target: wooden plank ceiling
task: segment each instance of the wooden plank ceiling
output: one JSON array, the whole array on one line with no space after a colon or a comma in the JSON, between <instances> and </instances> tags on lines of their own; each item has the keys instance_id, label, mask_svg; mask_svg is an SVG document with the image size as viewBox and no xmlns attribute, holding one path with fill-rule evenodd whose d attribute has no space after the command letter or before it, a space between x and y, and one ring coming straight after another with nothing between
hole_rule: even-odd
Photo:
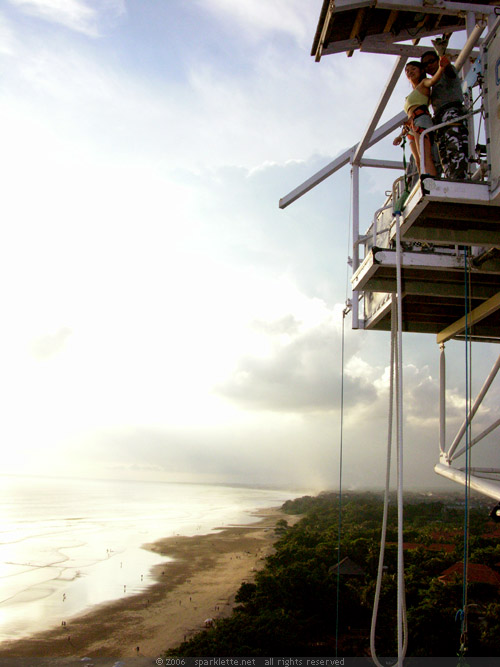
<instances>
[{"instance_id":1,"label":"wooden plank ceiling","mask_svg":"<svg viewBox=\"0 0 500 667\"><path fill-rule=\"evenodd\" d=\"M452 0L445 2L423 3L418 1L404 0L398 3L393 0L389 2L367 0L353 1L349 3L324 0L313 43L311 54L318 61L322 55L345 52L350 56L355 50L376 45L380 47L402 41L415 40L425 37L443 34L465 29L465 12L461 11L464 5L476 6L479 11L483 7L499 5L498 0L491 1L469 0L465 3ZM457 12L453 11L453 4L457 4ZM438 8L443 5L442 14Z\"/></svg>"}]
</instances>

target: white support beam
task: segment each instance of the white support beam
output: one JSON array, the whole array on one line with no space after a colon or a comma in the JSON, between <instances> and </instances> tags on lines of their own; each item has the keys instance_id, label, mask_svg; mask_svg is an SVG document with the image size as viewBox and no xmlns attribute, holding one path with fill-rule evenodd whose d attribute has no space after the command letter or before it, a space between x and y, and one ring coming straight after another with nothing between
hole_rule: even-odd
<instances>
[{"instance_id":1,"label":"white support beam","mask_svg":"<svg viewBox=\"0 0 500 667\"><path fill-rule=\"evenodd\" d=\"M471 448L500 426L500 420L497 420L492 424L480 434L477 436L470 442L469 449ZM466 452L466 447L464 447L455 453L454 458L457 459Z\"/></svg>"},{"instance_id":2,"label":"white support beam","mask_svg":"<svg viewBox=\"0 0 500 667\"><path fill-rule=\"evenodd\" d=\"M444 453L446 440L446 367L445 344L440 344L440 365L439 369L440 387L440 398L439 402L440 410L440 438L439 445L441 453Z\"/></svg>"},{"instance_id":3,"label":"white support beam","mask_svg":"<svg viewBox=\"0 0 500 667\"><path fill-rule=\"evenodd\" d=\"M358 144L355 144L311 177L280 200L279 206L282 210L294 202L351 161ZM374 132L371 140L369 143L369 147L374 145L398 128L406 120L407 115L402 111L384 124Z\"/></svg>"},{"instance_id":4,"label":"white support beam","mask_svg":"<svg viewBox=\"0 0 500 667\"><path fill-rule=\"evenodd\" d=\"M383 91L378 104L370 122L361 140L358 145L352 160L352 164L359 165L365 151L368 147L378 123L382 115L391 96L395 86L398 81L407 61L407 57L400 57L396 62L390 75L387 83Z\"/></svg>"},{"instance_id":5,"label":"white support beam","mask_svg":"<svg viewBox=\"0 0 500 667\"><path fill-rule=\"evenodd\" d=\"M452 461L456 450L466 431L467 427L471 422L483 400L497 374L500 367L500 355L494 364L473 405L470 411L459 430L452 444L451 444L447 453L447 457L448 461Z\"/></svg>"},{"instance_id":6,"label":"white support beam","mask_svg":"<svg viewBox=\"0 0 500 667\"><path fill-rule=\"evenodd\" d=\"M364 167L383 168L390 169L404 170L404 165L402 161L381 160L373 159L363 158L360 162L359 166Z\"/></svg>"},{"instance_id":7,"label":"white support beam","mask_svg":"<svg viewBox=\"0 0 500 667\"><path fill-rule=\"evenodd\" d=\"M353 146L347 150L303 183L284 197L280 199L279 206L282 210L315 187L324 180L349 163L355 150L355 146Z\"/></svg>"},{"instance_id":8,"label":"white support beam","mask_svg":"<svg viewBox=\"0 0 500 667\"><path fill-rule=\"evenodd\" d=\"M479 39L486 26L486 21L480 21L476 23L476 16L473 14L468 14L467 18L468 28L468 38L460 54L455 62L455 67L459 72L464 66L464 75L466 76L471 66L469 58L472 51Z\"/></svg>"},{"instance_id":9,"label":"white support beam","mask_svg":"<svg viewBox=\"0 0 500 667\"><path fill-rule=\"evenodd\" d=\"M461 484L465 486L468 485L471 489L475 490L500 502L500 482L493 480L475 477L474 475L466 475L465 472L451 467L451 466L439 463L435 465L434 469L436 473L453 481Z\"/></svg>"},{"instance_id":10,"label":"white support beam","mask_svg":"<svg viewBox=\"0 0 500 667\"><path fill-rule=\"evenodd\" d=\"M352 269L353 273L358 269L359 265L359 172L360 168L359 165L352 165L351 172L351 181L352 185L351 189L352 195L351 205L352 217L352 239L353 243L352 252ZM358 292L354 290L352 293L352 302L353 306L352 313L352 325L353 329L359 328L359 301Z\"/></svg>"}]
</instances>

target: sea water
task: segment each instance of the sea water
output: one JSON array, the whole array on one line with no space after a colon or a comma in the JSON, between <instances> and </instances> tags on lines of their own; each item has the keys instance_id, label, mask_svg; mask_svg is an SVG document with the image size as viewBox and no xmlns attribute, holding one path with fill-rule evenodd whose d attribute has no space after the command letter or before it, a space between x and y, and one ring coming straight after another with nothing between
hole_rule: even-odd
<instances>
[{"instance_id":1,"label":"sea water","mask_svg":"<svg viewBox=\"0 0 500 667\"><path fill-rule=\"evenodd\" d=\"M279 505L298 494L291 492L223 486L190 484L0 476L0 641L19 638L57 625L97 604L141 592L154 583L151 574L152 566L167 562L167 558L144 549L144 545L168 536L204 534L224 525L250 523L258 519L252 514L257 509Z\"/></svg>"}]
</instances>

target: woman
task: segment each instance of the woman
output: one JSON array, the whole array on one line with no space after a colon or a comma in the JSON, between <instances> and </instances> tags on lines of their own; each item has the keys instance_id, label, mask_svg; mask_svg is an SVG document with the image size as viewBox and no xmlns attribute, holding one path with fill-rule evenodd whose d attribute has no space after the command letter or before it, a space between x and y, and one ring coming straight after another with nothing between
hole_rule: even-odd
<instances>
[{"instance_id":1,"label":"woman","mask_svg":"<svg viewBox=\"0 0 500 667\"><path fill-rule=\"evenodd\" d=\"M404 109L409 117L402 134L393 141L393 145L400 145L403 134L408 134L411 149L420 173L420 134L426 129L432 127L432 119L428 107L431 87L441 79L445 67L450 63L447 57L442 55L437 72L431 78L427 78L424 67L417 61L410 61L405 68L406 76L413 86L413 90L405 99ZM424 160L426 173L433 176L438 175L431 154L431 140L428 133L424 140Z\"/></svg>"}]
</instances>

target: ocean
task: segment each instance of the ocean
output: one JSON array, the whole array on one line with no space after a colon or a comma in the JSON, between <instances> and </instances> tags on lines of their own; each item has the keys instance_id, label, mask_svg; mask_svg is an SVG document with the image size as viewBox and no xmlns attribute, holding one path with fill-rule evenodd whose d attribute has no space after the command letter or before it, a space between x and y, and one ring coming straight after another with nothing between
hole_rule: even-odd
<instances>
[{"instance_id":1,"label":"ocean","mask_svg":"<svg viewBox=\"0 0 500 667\"><path fill-rule=\"evenodd\" d=\"M233 524L248 524L258 520L251 512L266 507L279 506L286 500L301 494L293 492L225 486L152 482L116 481L0 476L0 641L21 638L57 625L95 605L141 592L154 583L150 571L153 566L168 560L141 547L146 544L168 536L205 534L217 527Z\"/></svg>"}]
</instances>

